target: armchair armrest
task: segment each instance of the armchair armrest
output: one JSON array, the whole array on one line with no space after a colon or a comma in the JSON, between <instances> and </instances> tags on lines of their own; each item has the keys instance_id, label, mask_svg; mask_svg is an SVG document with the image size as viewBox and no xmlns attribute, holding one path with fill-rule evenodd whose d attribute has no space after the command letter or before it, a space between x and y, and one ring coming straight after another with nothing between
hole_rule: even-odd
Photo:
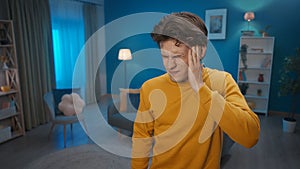
<instances>
[{"instance_id":1,"label":"armchair armrest","mask_svg":"<svg viewBox=\"0 0 300 169\"><path fill-rule=\"evenodd\" d=\"M108 118L107 116L108 120L108 123L111 124L111 119L112 119L114 115L119 114L119 111L116 106L117 106L120 104L118 103L117 102L115 106L115 103L112 103L108 105L107 112Z\"/></svg>"},{"instance_id":2,"label":"armchair armrest","mask_svg":"<svg viewBox=\"0 0 300 169\"><path fill-rule=\"evenodd\" d=\"M128 131L133 132L133 126L134 122L135 121L131 120L130 119L134 118L136 113L124 112L119 112L119 111L116 106L118 106L118 103L116 103L116 105L113 103L112 103L108 106L107 117L108 124L114 127L116 127L120 129L124 129Z\"/></svg>"}]
</instances>

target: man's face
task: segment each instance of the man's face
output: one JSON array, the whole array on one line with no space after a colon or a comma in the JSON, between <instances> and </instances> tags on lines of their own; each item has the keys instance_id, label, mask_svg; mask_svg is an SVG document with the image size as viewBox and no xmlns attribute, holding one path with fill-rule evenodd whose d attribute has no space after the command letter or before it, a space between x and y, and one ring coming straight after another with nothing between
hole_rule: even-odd
<instances>
[{"instance_id":1,"label":"man's face","mask_svg":"<svg viewBox=\"0 0 300 169\"><path fill-rule=\"evenodd\" d=\"M167 72L170 76L172 81L177 82L184 82L188 80L188 51L190 50L186 45L182 44L178 46L174 45L176 44L176 40L172 39L160 42L160 48L164 66Z\"/></svg>"}]
</instances>

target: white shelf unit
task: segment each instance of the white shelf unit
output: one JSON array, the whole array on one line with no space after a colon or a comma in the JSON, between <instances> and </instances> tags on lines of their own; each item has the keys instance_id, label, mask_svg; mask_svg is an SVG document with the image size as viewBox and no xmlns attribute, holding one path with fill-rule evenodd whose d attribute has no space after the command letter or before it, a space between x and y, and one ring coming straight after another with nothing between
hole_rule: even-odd
<instances>
[{"instance_id":1,"label":"white shelf unit","mask_svg":"<svg viewBox=\"0 0 300 169\"><path fill-rule=\"evenodd\" d=\"M238 70L238 74L237 81L239 85L247 85L248 87L246 91L247 92L243 92L245 98L250 106L254 112L258 113L262 113L268 116L269 97L271 81L272 66L273 60L274 43L275 37L262 37L242 36L240 39L240 48ZM263 81L259 81L259 77L261 73L263 77Z\"/></svg>"},{"instance_id":2,"label":"white shelf unit","mask_svg":"<svg viewBox=\"0 0 300 169\"><path fill-rule=\"evenodd\" d=\"M7 91L3 91L0 88L0 143L4 142L9 140L20 136L25 135L24 119L23 114L22 102L20 88L20 84L19 80L17 58L16 53L13 23L11 20L0 20L0 86L8 86L11 88Z\"/></svg>"}]
</instances>

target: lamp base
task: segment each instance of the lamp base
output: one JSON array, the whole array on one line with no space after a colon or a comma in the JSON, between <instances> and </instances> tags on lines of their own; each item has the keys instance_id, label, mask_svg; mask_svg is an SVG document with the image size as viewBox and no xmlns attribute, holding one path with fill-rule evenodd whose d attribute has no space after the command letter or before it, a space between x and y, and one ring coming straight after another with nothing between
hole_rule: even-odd
<instances>
[{"instance_id":1,"label":"lamp base","mask_svg":"<svg viewBox=\"0 0 300 169\"><path fill-rule=\"evenodd\" d=\"M254 35L254 31L251 31L247 30L245 31L241 31L243 37L244 36L253 36Z\"/></svg>"}]
</instances>

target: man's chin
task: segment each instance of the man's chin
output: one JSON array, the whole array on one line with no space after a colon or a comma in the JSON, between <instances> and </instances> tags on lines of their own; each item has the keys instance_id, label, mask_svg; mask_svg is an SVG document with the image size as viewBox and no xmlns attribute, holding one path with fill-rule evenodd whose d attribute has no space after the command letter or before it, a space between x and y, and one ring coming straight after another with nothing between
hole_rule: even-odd
<instances>
[{"instance_id":1,"label":"man's chin","mask_svg":"<svg viewBox=\"0 0 300 169\"><path fill-rule=\"evenodd\" d=\"M186 82L187 80L184 78L176 77L170 76L171 81L178 83Z\"/></svg>"}]
</instances>

